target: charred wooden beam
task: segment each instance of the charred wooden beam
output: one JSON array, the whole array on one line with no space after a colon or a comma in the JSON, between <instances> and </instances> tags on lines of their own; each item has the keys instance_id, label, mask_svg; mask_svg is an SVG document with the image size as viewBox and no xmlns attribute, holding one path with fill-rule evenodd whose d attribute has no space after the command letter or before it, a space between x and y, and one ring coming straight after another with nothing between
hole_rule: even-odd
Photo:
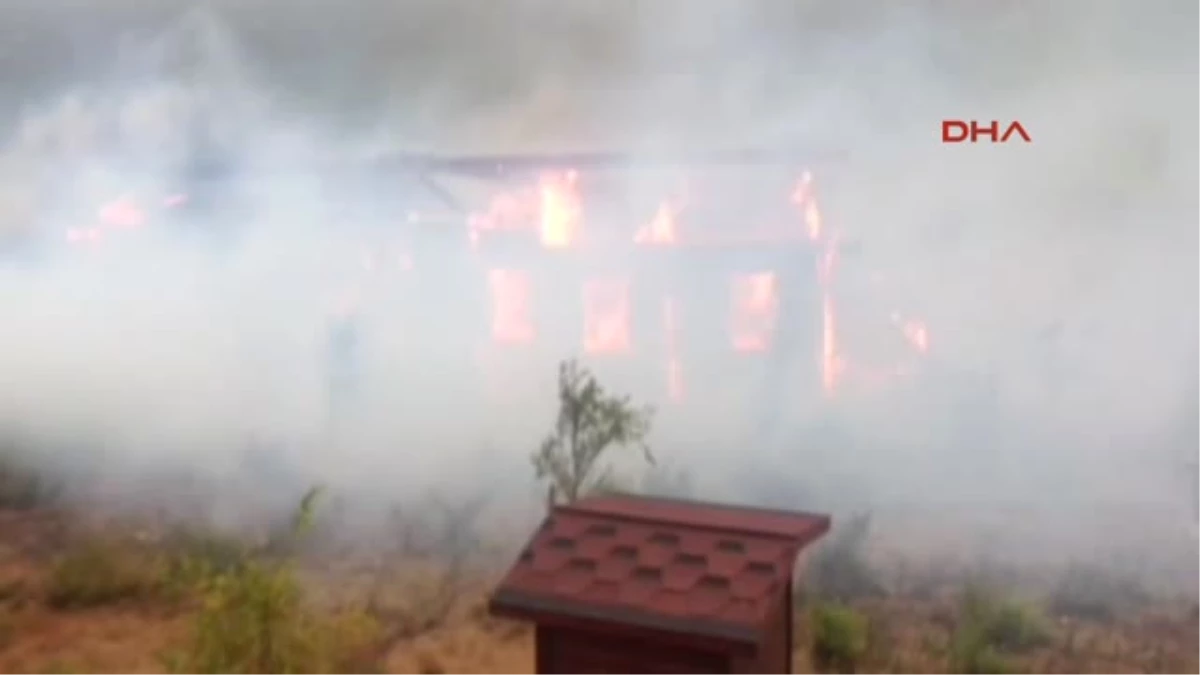
<instances>
[{"instance_id":1,"label":"charred wooden beam","mask_svg":"<svg viewBox=\"0 0 1200 675\"><path fill-rule=\"evenodd\" d=\"M602 152L551 154L521 154L482 156L400 155L375 159L370 164L371 168L379 171L405 173L433 173L452 174L484 179L502 179L555 170L602 171L620 171L696 167L748 167L803 168L814 159L812 154L789 149L764 149L760 148L690 153L664 154L646 154L626 152Z\"/></svg>"},{"instance_id":2,"label":"charred wooden beam","mask_svg":"<svg viewBox=\"0 0 1200 675\"><path fill-rule=\"evenodd\" d=\"M411 175L455 175L485 179L503 179L547 171L572 169L582 171L623 171L674 168L766 167L781 168L803 168L818 160L828 160L827 153L820 156L791 149L771 149L758 148L718 151L663 154L620 152L598 152L534 154L476 155L401 154L352 161L344 160L333 161L317 167L317 171ZM216 160L206 160L195 163L188 172L192 177L215 179L233 175L235 166ZM236 167L239 173L311 172L314 168L308 165L302 169L290 166L254 165Z\"/></svg>"}]
</instances>

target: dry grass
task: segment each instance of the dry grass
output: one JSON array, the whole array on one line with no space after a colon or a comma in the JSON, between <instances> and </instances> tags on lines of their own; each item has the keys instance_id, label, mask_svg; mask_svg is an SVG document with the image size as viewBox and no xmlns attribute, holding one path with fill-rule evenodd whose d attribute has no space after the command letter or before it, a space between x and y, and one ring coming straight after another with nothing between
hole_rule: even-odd
<instances>
[{"instance_id":1,"label":"dry grass","mask_svg":"<svg viewBox=\"0 0 1200 675\"><path fill-rule=\"evenodd\" d=\"M182 616L172 617L127 606L118 606L92 609L85 612L61 612L36 604L31 604L19 610L9 610L10 637L0 645L0 672L119 672L150 673L164 671L160 656L164 649L184 638L189 620Z\"/></svg>"},{"instance_id":2,"label":"dry grass","mask_svg":"<svg viewBox=\"0 0 1200 675\"><path fill-rule=\"evenodd\" d=\"M18 518L0 511L0 521L16 526L0 544L0 672L264 672L530 672L533 666L532 632L528 626L487 617L483 601L488 580L463 571L457 558L440 569L433 558L402 551L385 561L386 575L371 566L324 560L305 566L304 559L239 558L234 545L187 547L189 561L207 557L220 563L202 574L174 563L167 543L135 547L119 535L64 535L61 517L25 510ZM797 614L796 672L840 671L877 672L1199 672L1195 603L1109 603L1119 611L1079 611L1079 602L1063 604L1067 595L1080 593L1075 585L1032 602L1015 603L1002 594L973 598L960 582L950 582L912 594L851 593L830 607L811 597Z\"/></svg>"},{"instance_id":3,"label":"dry grass","mask_svg":"<svg viewBox=\"0 0 1200 675\"><path fill-rule=\"evenodd\" d=\"M44 579L43 600L49 608L61 610L77 610L105 606L125 602L136 602L146 600L163 590L165 581L163 570L156 560L114 543L91 541L72 547L55 560Z\"/></svg>"}]
</instances>

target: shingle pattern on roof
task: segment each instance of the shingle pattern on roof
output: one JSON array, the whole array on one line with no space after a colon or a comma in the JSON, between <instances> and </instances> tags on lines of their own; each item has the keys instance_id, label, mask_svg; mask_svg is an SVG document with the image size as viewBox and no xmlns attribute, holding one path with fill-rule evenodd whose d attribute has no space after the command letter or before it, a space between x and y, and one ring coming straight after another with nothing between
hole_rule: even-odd
<instances>
[{"instance_id":1,"label":"shingle pattern on roof","mask_svg":"<svg viewBox=\"0 0 1200 675\"><path fill-rule=\"evenodd\" d=\"M829 519L820 515L728 507L718 505L634 497L600 497L556 509L534 535L498 589L492 604L502 613L553 612L650 625L684 632L691 630L753 641L765 627L773 603L790 579L797 551L828 529Z\"/></svg>"}]
</instances>

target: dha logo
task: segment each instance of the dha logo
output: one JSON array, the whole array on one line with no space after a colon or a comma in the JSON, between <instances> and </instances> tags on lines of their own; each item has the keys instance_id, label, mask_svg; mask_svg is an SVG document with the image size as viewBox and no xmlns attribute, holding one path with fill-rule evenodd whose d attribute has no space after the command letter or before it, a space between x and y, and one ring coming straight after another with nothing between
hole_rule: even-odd
<instances>
[{"instance_id":1,"label":"dha logo","mask_svg":"<svg viewBox=\"0 0 1200 675\"><path fill-rule=\"evenodd\" d=\"M1022 124L1018 121L1012 121L1003 126L1001 122L995 120L985 123L975 120L942 120L942 143L960 143L964 142L977 143L980 137L986 137L990 143L1006 143L1015 137L1027 144L1032 142L1030 136Z\"/></svg>"}]
</instances>

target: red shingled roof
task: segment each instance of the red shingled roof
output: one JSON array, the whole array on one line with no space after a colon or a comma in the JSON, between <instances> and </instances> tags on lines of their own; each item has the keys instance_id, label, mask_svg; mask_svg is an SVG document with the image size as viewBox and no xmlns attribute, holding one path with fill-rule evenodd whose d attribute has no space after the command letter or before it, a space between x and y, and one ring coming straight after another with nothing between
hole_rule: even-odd
<instances>
[{"instance_id":1,"label":"red shingled roof","mask_svg":"<svg viewBox=\"0 0 1200 675\"><path fill-rule=\"evenodd\" d=\"M616 496L589 498L554 510L531 540L492 597L491 610L497 614L537 621L567 620L624 624L744 643L756 643L765 629L771 605L790 581L797 553L829 529L829 516L644 497Z\"/></svg>"}]
</instances>

